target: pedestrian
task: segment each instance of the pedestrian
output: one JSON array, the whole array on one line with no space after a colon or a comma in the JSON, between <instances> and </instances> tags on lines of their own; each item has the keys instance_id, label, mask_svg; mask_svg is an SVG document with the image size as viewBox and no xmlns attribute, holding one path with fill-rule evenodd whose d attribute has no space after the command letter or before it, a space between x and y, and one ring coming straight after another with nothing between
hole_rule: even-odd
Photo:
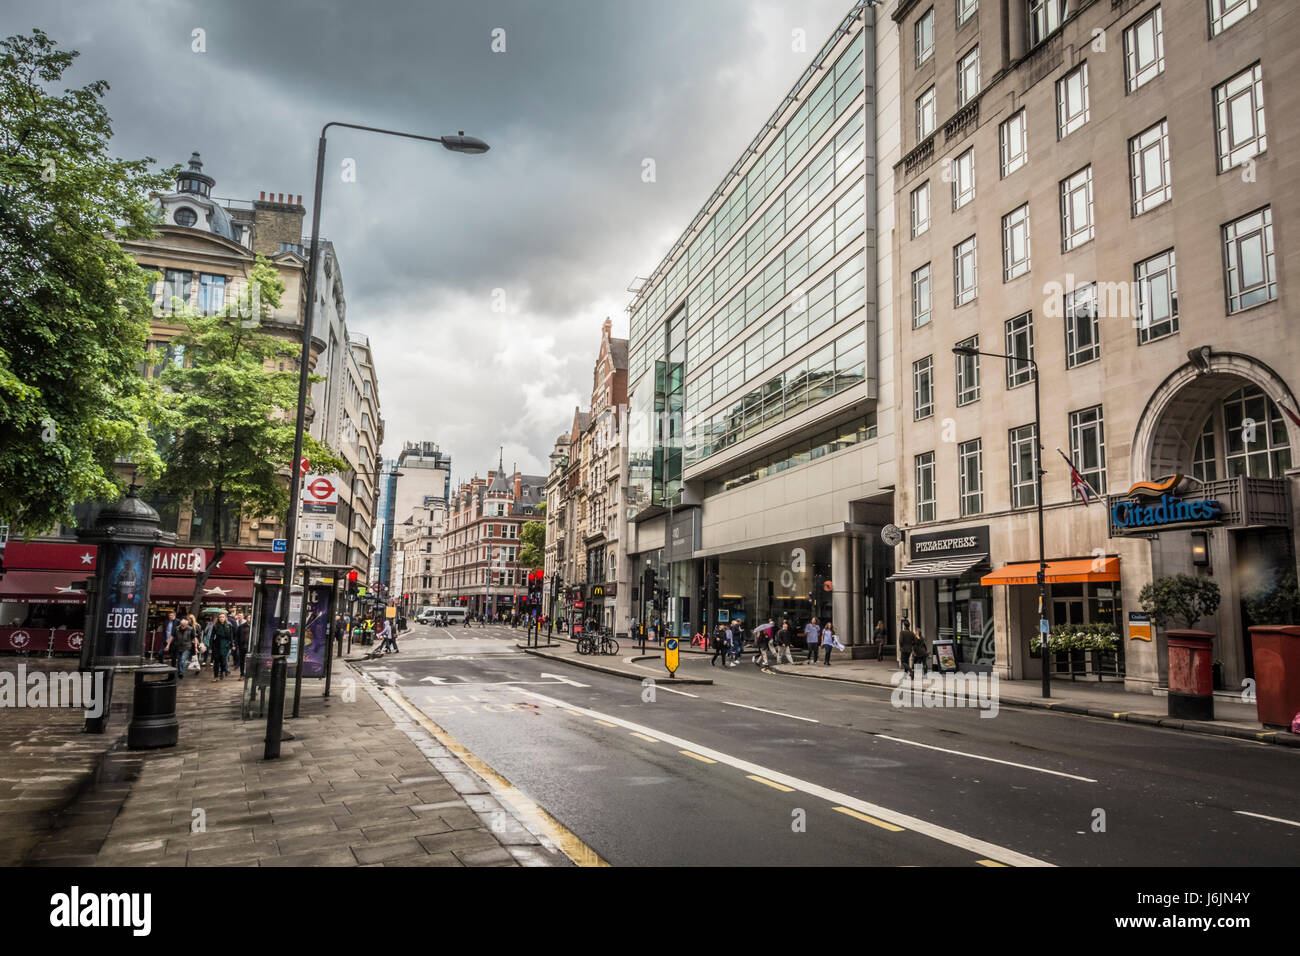
<instances>
[{"instance_id":1,"label":"pedestrian","mask_svg":"<svg viewBox=\"0 0 1300 956\"><path fill-rule=\"evenodd\" d=\"M928 650L923 633L919 627L915 630L915 638L909 660L909 677L912 673L914 664L919 663L922 668L924 678L928 673L928 665L929 661Z\"/></svg>"},{"instance_id":2,"label":"pedestrian","mask_svg":"<svg viewBox=\"0 0 1300 956\"><path fill-rule=\"evenodd\" d=\"M765 666L769 665L768 654L769 650L773 648L773 641L775 624L770 618L766 625L756 632L757 644L760 652L755 662L760 666ZM772 654L775 658L775 650Z\"/></svg>"},{"instance_id":3,"label":"pedestrian","mask_svg":"<svg viewBox=\"0 0 1300 956\"><path fill-rule=\"evenodd\" d=\"M783 656L789 664L794 665L791 648L792 642L792 636L789 625L788 620L783 619L782 625L776 636L776 663L781 664Z\"/></svg>"},{"instance_id":4,"label":"pedestrian","mask_svg":"<svg viewBox=\"0 0 1300 956\"><path fill-rule=\"evenodd\" d=\"M234 629L233 647L241 678L245 675L245 667L251 636L251 619L249 615L240 611L236 616L237 623Z\"/></svg>"},{"instance_id":5,"label":"pedestrian","mask_svg":"<svg viewBox=\"0 0 1300 956\"><path fill-rule=\"evenodd\" d=\"M382 638L381 651L387 650L391 644L391 649L394 653L398 652L396 637L389 619L385 618L381 634Z\"/></svg>"},{"instance_id":6,"label":"pedestrian","mask_svg":"<svg viewBox=\"0 0 1300 956\"><path fill-rule=\"evenodd\" d=\"M738 627L739 621L733 620L729 622L725 632L725 639L727 646L727 651L725 663L729 666L737 666L740 652Z\"/></svg>"},{"instance_id":7,"label":"pedestrian","mask_svg":"<svg viewBox=\"0 0 1300 956\"><path fill-rule=\"evenodd\" d=\"M720 624L715 627L711 637L711 646L714 651L714 654L711 660L711 666L715 666L719 657L723 658L724 667L726 664L726 659L725 655L727 650L726 635L723 628Z\"/></svg>"},{"instance_id":8,"label":"pedestrian","mask_svg":"<svg viewBox=\"0 0 1300 956\"><path fill-rule=\"evenodd\" d=\"M342 657L344 650L344 638L346 631L346 624L342 616L336 614L334 622L333 633L337 649L336 656Z\"/></svg>"},{"instance_id":9,"label":"pedestrian","mask_svg":"<svg viewBox=\"0 0 1300 956\"><path fill-rule=\"evenodd\" d=\"M158 655L159 661L172 659L172 636L176 624L174 611L169 611L163 627L163 635L164 641L163 646Z\"/></svg>"},{"instance_id":10,"label":"pedestrian","mask_svg":"<svg viewBox=\"0 0 1300 956\"><path fill-rule=\"evenodd\" d=\"M170 635L166 649L169 653L172 664L177 668L178 680L184 678L185 670L192 652L191 643L192 635L187 618L182 618L171 623Z\"/></svg>"},{"instance_id":11,"label":"pedestrian","mask_svg":"<svg viewBox=\"0 0 1300 956\"><path fill-rule=\"evenodd\" d=\"M883 660L883 653L887 638L887 632L883 620L878 620L874 631L873 640L876 650L876 658L878 662Z\"/></svg>"},{"instance_id":12,"label":"pedestrian","mask_svg":"<svg viewBox=\"0 0 1300 956\"><path fill-rule=\"evenodd\" d=\"M828 620L825 625L822 632L822 645L824 649L824 662L826 666L830 666L830 658L832 649L843 650L844 646L839 640L837 635L834 630L832 621Z\"/></svg>"},{"instance_id":13,"label":"pedestrian","mask_svg":"<svg viewBox=\"0 0 1300 956\"><path fill-rule=\"evenodd\" d=\"M227 619L226 614L223 612L217 615L216 621L212 623L210 650L213 662L213 681L222 680L229 674L228 659L233 639L233 629Z\"/></svg>"},{"instance_id":14,"label":"pedestrian","mask_svg":"<svg viewBox=\"0 0 1300 956\"><path fill-rule=\"evenodd\" d=\"M202 662L206 664L210 659L212 651L212 636L216 621L215 618L209 618L204 627L200 641L200 650L202 657Z\"/></svg>"},{"instance_id":15,"label":"pedestrian","mask_svg":"<svg viewBox=\"0 0 1300 956\"><path fill-rule=\"evenodd\" d=\"M898 638L898 662L909 678L913 677L913 652L917 637L916 633L912 630L909 620L904 616Z\"/></svg>"},{"instance_id":16,"label":"pedestrian","mask_svg":"<svg viewBox=\"0 0 1300 956\"><path fill-rule=\"evenodd\" d=\"M816 663L820 641L821 630L817 618L813 617L805 627L804 632L805 640L808 649L805 663Z\"/></svg>"}]
</instances>

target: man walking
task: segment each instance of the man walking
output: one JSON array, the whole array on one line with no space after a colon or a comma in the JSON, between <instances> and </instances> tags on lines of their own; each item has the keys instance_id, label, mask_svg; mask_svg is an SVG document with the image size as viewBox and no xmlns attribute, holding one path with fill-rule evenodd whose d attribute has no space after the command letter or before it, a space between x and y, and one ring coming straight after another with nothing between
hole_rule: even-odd
<instances>
[{"instance_id":1,"label":"man walking","mask_svg":"<svg viewBox=\"0 0 1300 956\"><path fill-rule=\"evenodd\" d=\"M394 653L398 652L397 641L390 620L386 616L382 631L382 636L381 651L387 650L391 644L391 649Z\"/></svg>"},{"instance_id":2,"label":"man walking","mask_svg":"<svg viewBox=\"0 0 1300 956\"><path fill-rule=\"evenodd\" d=\"M239 611L236 616L237 624L234 631L234 646L241 678L245 675L245 665L251 637L251 617Z\"/></svg>"},{"instance_id":3,"label":"man walking","mask_svg":"<svg viewBox=\"0 0 1300 956\"><path fill-rule=\"evenodd\" d=\"M784 620L775 638L776 648L775 656L777 664L783 663L782 658L790 664L794 665L791 648L792 637L788 621Z\"/></svg>"},{"instance_id":4,"label":"man walking","mask_svg":"<svg viewBox=\"0 0 1300 956\"><path fill-rule=\"evenodd\" d=\"M813 617L806 626L804 631L805 639L807 646L807 657L805 663L816 663L820 642L821 630L817 618Z\"/></svg>"},{"instance_id":5,"label":"man walking","mask_svg":"<svg viewBox=\"0 0 1300 956\"><path fill-rule=\"evenodd\" d=\"M917 638L910 625L910 621L905 617L902 622L898 640L898 660L900 665L910 679L913 675L913 653Z\"/></svg>"}]
</instances>

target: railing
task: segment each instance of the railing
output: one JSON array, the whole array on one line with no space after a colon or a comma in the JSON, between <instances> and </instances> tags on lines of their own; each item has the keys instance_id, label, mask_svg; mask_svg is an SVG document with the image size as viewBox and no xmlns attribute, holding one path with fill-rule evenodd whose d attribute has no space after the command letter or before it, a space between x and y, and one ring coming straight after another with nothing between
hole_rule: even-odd
<instances>
[{"instance_id":1,"label":"railing","mask_svg":"<svg viewBox=\"0 0 1300 956\"><path fill-rule=\"evenodd\" d=\"M905 177L910 175L915 169L927 164L933 159L935 134L932 135L912 150L903 160Z\"/></svg>"},{"instance_id":2,"label":"railing","mask_svg":"<svg viewBox=\"0 0 1300 956\"><path fill-rule=\"evenodd\" d=\"M969 128L977 125L979 118L979 96L968 103L944 124L945 144L965 134Z\"/></svg>"}]
</instances>

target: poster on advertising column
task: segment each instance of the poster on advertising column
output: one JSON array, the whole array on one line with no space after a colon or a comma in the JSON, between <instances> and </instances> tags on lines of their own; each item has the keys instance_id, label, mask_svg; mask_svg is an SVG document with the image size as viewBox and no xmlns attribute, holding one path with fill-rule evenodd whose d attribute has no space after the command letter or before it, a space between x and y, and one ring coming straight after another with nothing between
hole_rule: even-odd
<instances>
[{"instance_id":1,"label":"poster on advertising column","mask_svg":"<svg viewBox=\"0 0 1300 956\"><path fill-rule=\"evenodd\" d=\"M108 542L100 546L100 569L103 598L100 604L102 611L101 627L95 652L97 660L138 657L142 654L143 632L150 580L150 565L147 545Z\"/></svg>"},{"instance_id":2,"label":"poster on advertising column","mask_svg":"<svg viewBox=\"0 0 1300 956\"><path fill-rule=\"evenodd\" d=\"M325 674L325 663L326 645L332 612L333 585L321 584L308 587L307 599L305 637L303 647L302 674L304 678L323 678ZM290 625L294 630L289 651L289 674L294 676L294 669L298 660L298 628L301 610L300 599L295 598L291 605Z\"/></svg>"}]
</instances>

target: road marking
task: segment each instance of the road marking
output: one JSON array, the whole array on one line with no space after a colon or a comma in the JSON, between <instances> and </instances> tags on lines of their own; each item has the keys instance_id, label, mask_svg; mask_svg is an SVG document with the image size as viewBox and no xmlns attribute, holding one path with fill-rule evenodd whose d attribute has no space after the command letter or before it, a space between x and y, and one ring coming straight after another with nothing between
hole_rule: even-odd
<instances>
[{"instance_id":1,"label":"road marking","mask_svg":"<svg viewBox=\"0 0 1300 956\"><path fill-rule=\"evenodd\" d=\"M1246 811L1236 810L1234 813L1247 816L1298 827L1300 827L1300 822L1290 820Z\"/></svg>"},{"instance_id":2,"label":"road marking","mask_svg":"<svg viewBox=\"0 0 1300 956\"><path fill-rule=\"evenodd\" d=\"M727 754L660 731L613 716L588 710L584 715L609 719L630 731L637 731L658 736L660 740L682 749L693 756L702 756L749 773L760 775L831 803L851 808L975 854L982 858L994 859L1009 865L1049 867L1054 865L1018 852L902 813ZM519 693L532 698L557 703L572 711L577 707L528 689L521 689Z\"/></svg>"},{"instance_id":3,"label":"road marking","mask_svg":"<svg viewBox=\"0 0 1300 956\"><path fill-rule=\"evenodd\" d=\"M747 778L777 790L785 792L793 792L793 788L783 785L754 774L749 774Z\"/></svg>"},{"instance_id":4,"label":"road marking","mask_svg":"<svg viewBox=\"0 0 1300 956\"><path fill-rule=\"evenodd\" d=\"M538 675L544 678L551 678L559 682L579 688L585 688L591 685L578 682L566 677L560 675L543 672Z\"/></svg>"},{"instance_id":5,"label":"road marking","mask_svg":"<svg viewBox=\"0 0 1300 956\"><path fill-rule=\"evenodd\" d=\"M990 860L977 860L976 862L980 865L987 867L1004 867L1005 864Z\"/></svg>"},{"instance_id":6,"label":"road marking","mask_svg":"<svg viewBox=\"0 0 1300 956\"><path fill-rule=\"evenodd\" d=\"M799 716L767 709L750 705L727 701L723 701L724 704L762 712L769 714L808 722L819 723L820 721L815 719Z\"/></svg>"},{"instance_id":7,"label":"road marking","mask_svg":"<svg viewBox=\"0 0 1300 956\"><path fill-rule=\"evenodd\" d=\"M676 694L693 698L698 698L699 695L667 687L657 683L654 685L657 690L661 690Z\"/></svg>"},{"instance_id":8,"label":"road marking","mask_svg":"<svg viewBox=\"0 0 1300 956\"><path fill-rule=\"evenodd\" d=\"M720 762L718 761L683 748L680 753L697 760L709 764L714 764Z\"/></svg>"},{"instance_id":9,"label":"road marking","mask_svg":"<svg viewBox=\"0 0 1300 956\"><path fill-rule=\"evenodd\" d=\"M631 735L652 743L657 743L662 742L655 738L639 732L632 732Z\"/></svg>"},{"instance_id":10,"label":"road marking","mask_svg":"<svg viewBox=\"0 0 1300 956\"><path fill-rule=\"evenodd\" d=\"M1114 719L1118 719L1123 716L1128 714L1130 712L1116 712L1112 715Z\"/></svg>"},{"instance_id":11,"label":"road marking","mask_svg":"<svg viewBox=\"0 0 1300 956\"><path fill-rule=\"evenodd\" d=\"M833 807L834 810L892 832L903 832L905 828L875 818L842 806Z\"/></svg>"},{"instance_id":12,"label":"road marking","mask_svg":"<svg viewBox=\"0 0 1300 956\"><path fill-rule=\"evenodd\" d=\"M498 797L510 804L535 833L539 834L546 849L557 848L577 865L585 867L608 867L609 863L543 809L530 800L508 780L467 749L393 688L385 688L383 692L441 744L492 786Z\"/></svg>"},{"instance_id":13,"label":"road marking","mask_svg":"<svg viewBox=\"0 0 1300 956\"><path fill-rule=\"evenodd\" d=\"M585 716L581 712L574 710L565 708L569 714L576 716Z\"/></svg>"},{"instance_id":14,"label":"road marking","mask_svg":"<svg viewBox=\"0 0 1300 956\"><path fill-rule=\"evenodd\" d=\"M917 747L970 758L1067 778L1083 782L1094 783L1099 782L1094 779L1062 772L970 753L924 744L882 734L874 734L878 738Z\"/></svg>"},{"instance_id":15,"label":"road marking","mask_svg":"<svg viewBox=\"0 0 1300 956\"><path fill-rule=\"evenodd\" d=\"M602 725L613 728L619 725L600 719L596 718L595 722Z\"/></svg>"}]
</instances>

